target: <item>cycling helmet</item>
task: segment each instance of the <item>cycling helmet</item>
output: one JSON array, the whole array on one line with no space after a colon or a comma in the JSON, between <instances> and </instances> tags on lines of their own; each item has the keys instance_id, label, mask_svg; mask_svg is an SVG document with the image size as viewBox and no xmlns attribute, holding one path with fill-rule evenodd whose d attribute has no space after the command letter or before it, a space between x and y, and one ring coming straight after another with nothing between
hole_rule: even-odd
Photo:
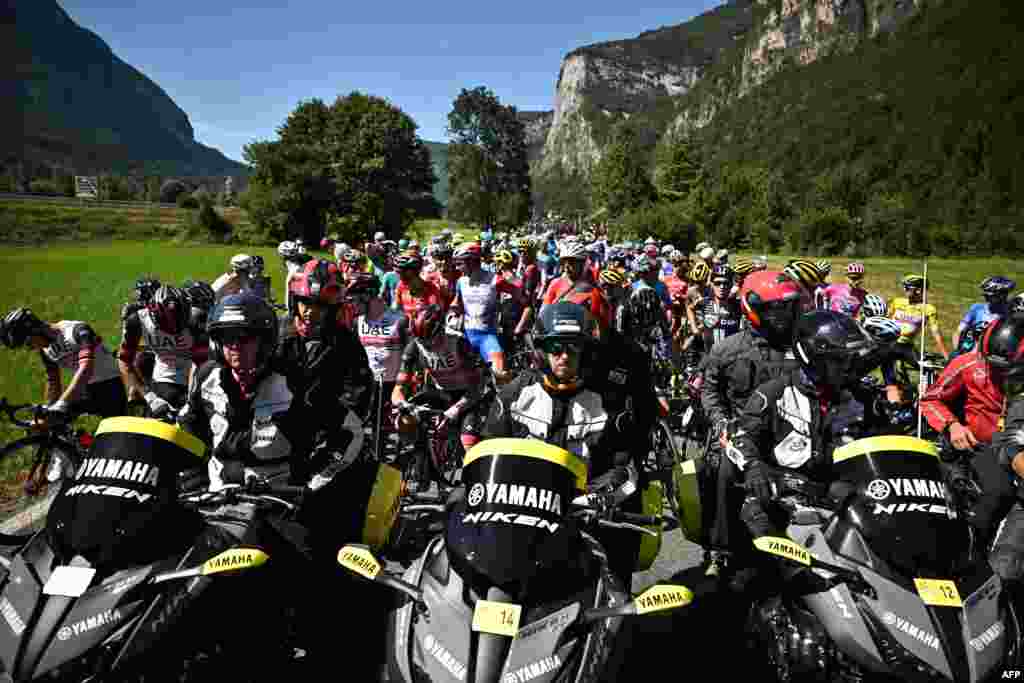
<instances>
[{"instance_id":1,"label":"cycling helmet","mask_svg":"<svg viewBox=\"0 0 1024 683\"><path fill-rule=\"evenodd\" d=\"M436 260L447 260L452 258L453 250L451 246L446 242L440 242L433 245L429 253L431 257Z\"/></svg>"},{"instance_id":2,"label":"cycling helmet","mask_svg":"<svg viewBox=\"0 0 1024 683\"><path fill-rule=\"evenodd\" d=\"M423 264L423 259L418 253L407 250L398 255L394 260L395 267L399 270L405 270L410 269L419 270Z\"/></svg>"},{"instance_id":3,"label":"cycling helmet","mask_svg":"<svg viewBox=\"0 0 1024 683\"><path fill-rule=\"evenodd\" d=\"M888 312L887 304L884 298L875 294L868 294L865 298L863 305L864 315L870 317L886 317Z\"/></svg>"},{"instance_id":4,"label":"cycling helmet","mask_svg":"<svg viewBox=\"0 0 1024 683\"><path fill-rule=\"evenodd\" d=\"M265 300L249 292L225 296L214 308L210 315L207 327L211 342L210 347L211 354L217 362L238 372L253 376L259 373L268 364L278 339L279 324L273 309ZM243 330L257 335L261 341L260 349L251 367L236 367L223 353L223 340L225 333L233 330Z\"/></svg>"},{"instance_id":5,"label":"cycling helmet","mask_svg":"<svg viewBox=\"0 0 1024 683\"><path fill-rule=\"evenodd\" d=\"M626 279L623 273L617 269L605 269L599 273L599 280L601 284L615 287L618 286L622 286L626 283Z\"/></svg>"},{"instance_id":6,"label":"cycling helmet","mask_svg":"<svg viewBox=\"0 0 1024 683\"><path fill-rule=\"evenodd\" d=\"M622 248L616 247L609 250L608 257L609 262L618 263L624 265L627 259L625 251Z\"/></svg>"},{"instance_id":7,"label":"cycling helmet","mask_svg":"<svg viewBox=\"0 0 1024 683\"><path fill-rule=\"evenodd\" d=\"M728 262L729 256L730 254L728 250L723 248L719 250L715 253L714 259L723 264Z\"/></svg>"},{"instance_id":8,"label":"cycling helmet","mask_svg":"<svg viewBox=\"0 0 1024 683\"><path fill-rule=\"evenodd\" d=\"M739 298L741 307L752 328L773 344L779 346L787 346L791 343L794 325L800 314L801 302L801 292L797 284L777 271L759 271L746 276Z\"/></svg>"},{"instance_id":9,"label":"cycling helmet","mask_svg":"<svg viewBox=\"0 0 1024 683\"><path fill-rule=\"evenodd\" d=\"M1024 313L1024 293L1019 293L1009 301L1009 308L1011 313Z\"/></svg>"},{"instance_id":10,"label":"cycling helmet","mask_svg":"<svg viewBox=\"0 0 1024 683\"><path fill-rule=\"evenodd\" d=\"M334 242L329 238L325 237L320 241L320 248L323 250L330 250Z\"/></svg>"},{"instance_id":11,"label":"cycling helmet","mask_svg":"<svg viewBox=\"0 0 1024 683\"><path fill-rule=\"evenodd\" d=\"M673 250L670 254L668 258L669 262L673 264L685 263L688 259L686 254L679 250Z\"/></svg>"},{"instance_id":12,"label":"cycling helmet","mask_svg":"<svg viewBox=\"0 0 1024 683\"><path fill-rule=\"evenodd\" d=\"M673 245L667 244L662 247L661 251L661 255L665 257L670 257L672 253L676 251Z\"/></svg>"},{"instance_id":13,"label":"cycling helmet","mask_svg":"<svg viewBox=\"0 0 1024 683\"><path fill-rule=\"evenodd\" d=\"M924 288L925 284L925 279L923 275L913 274L908 274L901 279L901 284L905 290L918 289Z\"/></svg>"},{"instance_id":14,"label":"cycling helmet","mask_svg":"<svg viewBox=\"0 0 1024 683\"><path fill-rule=\"evenodd\" d=\"M147 309L151 314L158 328L169 335L177 335L185 329L188 323L191 308L187 294L182 289L168 285L163 285L154 292L153 296L147 304Z\"/></svg>"},{"instance_id":15,"label":"cycling helmet","mask_svg":"<svg viewBox=\"0 0 1024 683\"><path fill-rule=\"evenodd\" d=\"M868 333L851 317L832 311L817 310L802 315L795 324L793 345L795 355L809 378L818 386L838 391L859 381L865 360L874 353L876 347Z\"/></svg>"},{"instance_id":16,"label":"cycling helmet","mask_svg":"<svg viewBox=\"0 0 1024 683\"><path fill-rule=\"evenodd\" d=\"M711 269L711 279L712 283L716 279L723 278L727 279L731 284L734 279L734 272L732 268L726 264L720 264Z\"/></svg>"},{"instance_id":17,"label":"cycling helmet","mask_svg":"<svg viewBox=\"0 0 1024 683\"><path fill-rule=\"evenodd\" d=\"M702 285L707 284L711 274L710 267L702 261L694 265L689 275L689 279L693 282Z\"/></svg>"},{"instance_id":18,"label":"cycling helmet","mask_svg":"<svg viewBox=\"0 0 1024 683\"><path fill-rule=\"evenodd\" d=\"M433 339L445 329L445 324L444 313L441 307L436 304L430 304L419 311L412 319L410 331L412 336L423 342L428 342Z\"/></svg>"},{"instance_id":19,"label":"cycling helmet","mask_svg":"<svg viewBox=\"0 0 1024 683\"><path fill-rule=\"evenodd\" d=\"M13 349L20 348L30 336L42 334L46 327L45 323L33 314L29 308L20 307L9 312L0 323L0 343L9 348Z\"/></svg>"},{"instance_id":20,"label":"cycling helmet","mask_svg":"<svg viewBox=\"0 0 1024 683\"><path fill-rule=\"evenodd\" d=\"M767 257L764 255L755 259L754 260L755 271L763 271L767 270L768 266Z\"/></svg>"},{"instance_id":21,"label":"cycling helmet","mask_svg":"<svg viewBox=\"0 0 1024 683\"><path fill-rule=\"evenodd\" d=\"M504 268L505 267L510 267L514 259L512 252L506 249L501 249L495 254L494 259L495 264Z\"/></svg>"},{"instance_id":22,"label":"cycling helmet","mask_svg":"<svg viewBox=\"0 0 1024 683\"><path fill-rule=\"evenodd\" d=\"M831 262L824 260L819 260L815 264L819 271L823 279L829 275L830 275L832 267Z\"/></svg>"},{"instance_id":23,"label":"cycling helmet","mask_svg":"<svg viewBox=\"0 0 1024 683\"><path fill-rule=\"evenodd\" d=\"M1024 315L1016 314L993 321L985 331L980 347L980 351L992 369L1012 381L1017 382L1024 380Z\"/></svg>"},{"instance_id":24,"label":"cycling helmet","mask_svg":"<svg viewBox=\"0 0 1024 683\"><path fill-rule=\"evenodd\" d=\"M231 258L230 263L233 271L237 273L243 272L247 273L252 267L252 257L246 254L237 254Z\"/></svg>"},{"instance_id":25,"label":"cycling helmet","mask_svg":"<svg viewBox=\"0 0 1024 683\"><path fill-rule=\"evenodd\" d=\"M711 245L709 243L705 242L701 242L696 245L695 250L698 254L704 250L705 249L710 247Z\"/></svg>"},{"instance_id":26,"label":"cycling helmet","mask_svg":"<svg viewBox=\"0 0 1024 683\"><path fill-rule=\"evenodd\" d=\"M1016 282L1008 278L1001 276L992 276L984 280L980 286L986 300L993 302L1005 302L1009 294L1016 286Z\"/></svg>"},{"instance_id":27,"label":"cycling helmet","mask_svg":"<svg viewBox=\"0 0 1024 683\"><path fill-rule=\"evenodd\" d=\"M570 259L583 259L587 256L584 244L578 240L572 239L566 239L559 243L558 250L558 254L559 260Z\"/></svg>"},{"instance_id":28,"label":"cycling helmet","mask_svg":"<svg viewBox=\"0 0 1024 683\"><path fill-rule=\"evenodd\" d=\"M336 261L343 261L347 253L351 250L350 246L344 243L340 243L335 245L334 250L334 256Z\"/></svg>"},{"instance_id":29,"label":"cycling helmet","mask_svg":"<svg viewBox=\"0 0 1024 683\"><path fill-rule=\"evenodd\" d=\"M288 285L289 313L293 318L299 316L298 303L315 304L328 307L328 312L322 316L322 320L334 317L341 302L342 289L339 270L335 263L325 260L315 259L306 263L301 271L291 278ZM304 324L297 323L296 326L301 336L309 336L313 331Z\"/></svg>"},{"instance_id":30,"label":"cycling helmet","mask_svg":"<svg viewBox=\"0 0 1024 683\"><path fill-rule=\"evenodd\" d=\"M408 246L408 250L419 254L421 250L421 246L418 241L410 241Z\"/></svg>"},{"instance_id":31,"label":"cycling helmet","mask_svg":"<svg viewBox=\"0 0 1024 683\"><path fill-rule=\"evenodd\" d=\"M375 273L367 272L356 273L349 281L346 290L346 296L349 298L371 298L376 297L379 293L381 285L380 279Z\"/></svg>"},{"instance_id":32,"label":"cycling helmet","mask_svg":"<svg viewBox=\"0 0 1024 683\"><path fill-rule=\"evenodd\" d=\"M265 268L265 263L263 257L258 255L253 255L251 258L251 263L250 274L258 276L262 274Z\"/></svg>"},{"instance_id":33,"label":"cycling helmet","mask_svg":"<svg viewBox=\"0 0 1024 683\"><path fill-rule=\"evenodd\" d=\"M740 256L736 260L733 270L736 276L744 277L755 271L754 264L748 257Z\"/></svg>"},{"instance_id":34,"label":"cycling helmet","mask_svg":"<svg viewBox=\"0 0 1024 683\"><path fill-rule=\"evenodd\" d=\"M657 267L657 264L655 260L646 254L641 254L636 257L631 264L631 268L633 272L639 275L643 275L655 271Z\"/></svg>"},{"instance_id":35,"label":"cycling helmet","mask_svg":"<svg viewBox=\"0 0 1024 683\"><path fill-rule=\"evenodd\" d=\"M187 280L182 287L191 306L205 312L212 308L215 302L216 296L211 286L207 282Z\"/></svg>"},{"instance_id":36,"label":"cycling helmet","mask_svg":"<svg viewBox=\"0 0 1024 683\"><path fill-rule=\"evenodd\" d=\"M153 277L144 277L137 280L135 284L136 300L140 303L145 303L149 301L153 294L161 285L160 281Z\"/></svg>"},{"instance_id":37,"label":"cycling helmet","mask_svg":"<svg viewBox=\"0 0 1024 683\"><path fill-rule=\"evenodd\" d=\"M656 326L665 317L663 305L655 290L648 286L638 287L633 291L627 304L627 309L630 323L641 330L649 330Z\"/></svg>"},{"instance_id":38,"label":"cycling helmet","mask_svg":"<svg viewBox=\"0 0 1024 683\"><path fill-rule=\"evenodd\" d=\"M846 273L852 279L859 279L859 277L863 277L865 273L865 268L863 263L857 262L852 262L847 266Z\"/></svg>"},{"instance_id":39,"label":"cycling helmet","mask_svg":"<svg viewBox=\"0 0 1024 683\"><path fill-rule=\"evenodd\" d=\"M654 259L659 256L659 252L658 248L656 244L649 244L644 247L643 254L650 258Z\"/></svg>"},{"instance_id":40,"label":"cycling helmet","mask_svg":"<svg viewBox=\"0 0 1024 683\"><path fill-rule=\"evenodd\" d=\"M374 235L373 240L376 242L383 242L386 238L386 234L382 231L377 231Z\"/></svg>"},{"instance_id":41,"label":"cycling helmet","mask_svg":"<svg viewBox=\"0 0 1024 683\"><path fill-rule=\"evenodd\" d=\"M883 316L872 316L865 319L862 324L864 328L876 342L883 344L889 344L898 340L901 333L900 325L893 320Z\"/></svg>"},{"instance_id":42,"label":"cycling helmet","mask_svg":"<svg viewBox=\"0 0 1024 683\"><path fill-rule=\"evenodd\" d=\"M278 255L283 259L296 255L298 253L294 242L290 241L282 241L277 248Z\"/></svg>"},{"instance_id":43,"label":"cycling helmet","mask_svg":"<svg viewBox=\"0 0 1024 683\"><path fill-rule=\"evenodd\" d=\"M698 251L698 257L705 261L708 261L714 258L715 252L713 248L708 246Z\"/></svg>"},{"instance_id":44,"label":"cycling helmet","mask_svg":"<svg viewBox=\"0 0 1024 683\"><path fill-rule=\"evenodd\" d=\"M794 260L789 262L782 272L810 292L813 292L815 288L823 283L823 279L822 274L817 265L809 261L803 260Z\"/></svg>"},{"instance_id":45,"label":"cycling helmet","mask_svg":"<svg viewBox=\"0 0 1024 683\"><path fill-rule=\"evenodd\" d=\"M482 255L482 249L479 243L475 242L468 242L459 246L454 253L454 258L456 261L471 260L479 260Z\"/></svg>"},{"instance_id":46,"label":"cycling helmet","mask_svg":"<svg viewBox=\"0 0 1024 683\"><path fill-rule=\"evenodd\" d=\"M409 247L409 240L404 238L398 241L398 247L399 251L406 251Z\"/></svg>"}]
</instances>

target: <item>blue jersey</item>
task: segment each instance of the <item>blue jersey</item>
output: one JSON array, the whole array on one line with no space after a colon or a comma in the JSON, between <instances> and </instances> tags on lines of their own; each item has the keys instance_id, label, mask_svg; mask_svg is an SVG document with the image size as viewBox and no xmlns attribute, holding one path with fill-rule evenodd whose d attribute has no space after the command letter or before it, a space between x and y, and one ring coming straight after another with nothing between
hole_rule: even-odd
<instances>
[{"instance_id":1,"label":"blue jersey","mask_svg":"<svg viewBox=\"0 0 1024 683\"><path fill-rule=\"evenodd\" d=\"M993 311L988 303L977 303L970 306L960 324L965 328L972 328L980 324L986 324L997 318L1002 317L1006 312L1006 306L1002 306L1000 310Z\"/></svg>"}]
</instances>

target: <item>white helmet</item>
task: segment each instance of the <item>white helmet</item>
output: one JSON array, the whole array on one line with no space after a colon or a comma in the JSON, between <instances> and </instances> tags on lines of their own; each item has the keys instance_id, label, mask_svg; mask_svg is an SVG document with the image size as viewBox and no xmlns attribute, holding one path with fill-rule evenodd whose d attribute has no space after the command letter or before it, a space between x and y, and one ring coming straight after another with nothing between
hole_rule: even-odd
<instances>
[{"instance_id":1,"label":"white helmet","mask_svg":"<svg viewBox=\"0 0 1024 683\"><path fill-rule=\"evenodd\" d=\"M383 231L379 231L375 233L374 237L374 241L377 242L381 242L386 239L386 235Z\"/></svg>"},{"instance_id":2,"label":"white helmet","mask_svg":"<svg viewBox=\"0 0 1024 683\"><path fill-rule=\"evenodd\" d=\"M297 238L294 243L296 249L296 253L301 254L306 254L306 248L304 242L302 238Z\"/></svg>"},{"instance_id":3,"label":"white helmet","mask_svg":"<svg viewBox=\"0 0 1024 683\"><path fill-rule=\"evenodd\" d=\"M729 257L729 250L722 248L715 254L715 258L722 262L727 262Z\"/></svg>"},{"instance_id":4,"label":"white helmet","mask_svg":"<svg viewBox=\"0 0 1024 683\"><path fill-rule=\"evenodd\" d=\"M699 251L699 257L703 260L708 260L713 258L715 254L714 250L711 246L706 246Z\"/></svg>"},{"instance_id":5,"label":"white helmet","mask_svg":"<svg viewBox=\"0 0 1024 683\"><path fill-rule=\"evenodd\" d=\"M645 240L644 245L653 244L657 245L657 240L651 236L650 236Z\"/></svg>"},{"instance_id":6,"label":"white helmet","mask_svg":"<svg viewBox=\"0 0 1024 683\"><path fill-rule=\"evenodd\" d=\"M252 257L246 254L239 253L232 257L230 261L233 272L248 272L252 267Z\"/></svg>"},{"instance_id":7,"label":"white helmet","mask_svg":"<svg viewBox=\"0 0 1024 683\"><path fill-rule=\"evenodd\" d=\"M580 241L573 239L566 239L559 244L558 251L559 259L584 259L587 255L585 245Z\"/></svg>"},{"instance_id":8,"label":"white helmet","mask_svg":"<svg viewBox=\"0 0 1024 683\"><path fill-rule=\"evenodd\" d=\"M282 241L277 248L278 253L281 258L286 258L294 255L297 253L295 244L291 241Z\"/></svg>"},{"instance_id":9,"label":"white helmet","mask_svg":"<svg viewBox=\"0 0 1024 683\"><path fill-rule=\"evenodd\" d=\"M671 255L674 250L675 252L675 248L672 244L667 244L661 248L661 252L663 256L667 256Z\"/></svg>"},{"instance_id":10,"label":"white helmet","mask_svg":"<svg viewBox=\"0 0 1024 683\"><path fill-rule=\"evenodd\" d=\"M346 243L341 243L334 246L334 254L335 260L340 261L345 254L350 251L350 247Z\"/></svg>"},{"instance_id":11,"label":"white helmet","mask_svg":"<svg viewBox=\"0 0 1024 683\"><path fill-rule=\"evenodd\" d=\"M702 243L697 244L695 248L695 249L698 254L702 252L703 250L711 246L709 243L705 242L700 242Z\"/></svg>"}]
</instances>

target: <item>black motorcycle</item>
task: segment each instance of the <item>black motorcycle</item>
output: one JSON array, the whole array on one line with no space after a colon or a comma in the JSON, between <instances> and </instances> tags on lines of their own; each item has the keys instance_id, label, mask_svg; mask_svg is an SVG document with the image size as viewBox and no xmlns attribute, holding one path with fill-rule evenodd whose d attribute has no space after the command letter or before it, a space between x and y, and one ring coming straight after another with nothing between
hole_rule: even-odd
<instances>
[{"instance_id":1,"label":"black motorcycle","mask_svg":"<svg viewBox=\"0 0 1024 683\"><path fill-rule=\"evenodd\" d=\"M389 680L402 681L550 682L614 679L613 665L622 617L647 614L682 607L692 600L692 592L680 585L656 585L633 599L610 570L605 549L596 537L604 528L656 534L662 519L619 512L602 497L585 496L587 471L585 463L568 452L538 440L505 438L483 441L467 453L463 470L464 494L436 507L445 518L444 533L434 538L400 578L387 573L366 546L344 546L337 556L341 566L400 592L404 597L390 618L387 638Z\"/></svg>"},{"instance_id":2,"label":"black motorcycle","mask_svg":"<svg viewBox=\"0 0 1024 683\"><path fill-rule=\"evenodd\" d=\"M790 521L784 538L764 537L754 540L760 551L809 567L816 583L801 582L799 591L783 589L780 595L758 599L750 612L748 626L751 643L778 681L984 681L997 679L1002 671L1021 667L1021 634L1018 616L1001 583L988 564L985 549L974 546L970 531L942 477L936 448L927 441L907 436L878 436L854 441L835 450L833 457L834 482L826 488L785 469L775 472L776 504L786 509Z\"/></svg>"}]
</instances>

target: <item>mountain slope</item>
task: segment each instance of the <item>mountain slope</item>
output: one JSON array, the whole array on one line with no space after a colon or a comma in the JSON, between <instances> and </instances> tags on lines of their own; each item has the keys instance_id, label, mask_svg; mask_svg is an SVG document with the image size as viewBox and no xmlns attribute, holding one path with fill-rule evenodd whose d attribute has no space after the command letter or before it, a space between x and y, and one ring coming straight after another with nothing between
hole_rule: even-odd
<instances>
[{"instance_id":1,"label":"mountain slope","mask_svg":"<svg viewBox=\"0 0 1024 683\"><path fill-rule=\"evenodd\" d=\"M109 171L139 171L172 175L245 175L249 168L196 141L188 117L157 84L116 56L98 35L76 24L54 0L12 0L8 0L6 12L13 21L13 35L9 35L14 51L12 92L4 93L4 119L13 121L16 134L2 136L0 154L30 160L41 161L79 173Z\"/></svg>"}]
</instances>

